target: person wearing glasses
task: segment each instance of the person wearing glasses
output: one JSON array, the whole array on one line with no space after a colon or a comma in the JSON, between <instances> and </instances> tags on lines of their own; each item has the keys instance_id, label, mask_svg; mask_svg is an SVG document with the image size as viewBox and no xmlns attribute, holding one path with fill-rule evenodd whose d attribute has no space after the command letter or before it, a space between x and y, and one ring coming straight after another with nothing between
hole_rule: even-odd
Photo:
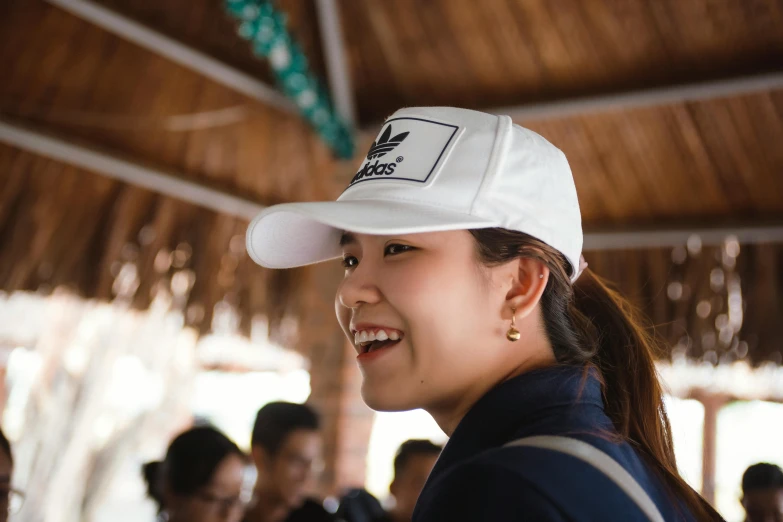
<instances>
[{"instance_id":1,"label":"person wearing glasses","mask_svg":"<svg viewBox=\"0 0 783 522\"><path fill-rule=\"evenodd\" d=\"M323 508L321 503L309 497L317 469L321 463L322 440L320 432L320 421L316 412L306 405L286 402L271 402L258 411L252 434L252 457L258 472L258 479L255 490L256 503L248 512L245 522L330 522L335 519Z\"/></svg>"},{"instance_id":2,"label":"person wearing glasses","mask_svg":"<svg viewBox=\"0 0 783 522\"><path fill-rule=\"evenodd\" d=\"M148 462L143 467L143 474L148 487L148 494L158 505L159 520L171 522L240 522L251 502L255 473L244 454L236 444L219 431L211 427L195 427L180 434L172 441L162 462Z\"/></svg>"},{"instance_id":3,"label":"person wearing glasses","mask_svg":"<svg viewBox=\"0 0 783 522\"><path fill-rule=\"evenodd\" d=\"M13 470L13 458L10 444L4 433L0 429L0 522L7 522L10 513L15 513L20 509L24 498L21 492L12 488L11 485Z\"/></svg>"}]
</instances>

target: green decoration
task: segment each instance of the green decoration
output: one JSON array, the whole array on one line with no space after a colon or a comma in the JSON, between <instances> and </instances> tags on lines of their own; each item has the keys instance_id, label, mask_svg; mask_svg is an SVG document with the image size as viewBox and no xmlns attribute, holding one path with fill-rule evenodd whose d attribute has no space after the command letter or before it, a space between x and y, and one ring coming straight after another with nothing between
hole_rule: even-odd
<instances>
[{"instance_id":1,"label":"green decoration","mask_svg":"<svg viewBox=\"0 0 783 522\"><path fill-rule=\"evenodd\" d=\"M337 157L347 159L353 158L354 146L352 132L336 113L333 107L328 93L321 83L310 70L308 62L300 47L291 36L286 27L286 16L275 8L271 0L225 0L226 10L239 21L238 34L244 39L251 43L254 54L268 59L280 88L297 106L302 114L329 146Z\"/></svg>"}]
</instances>

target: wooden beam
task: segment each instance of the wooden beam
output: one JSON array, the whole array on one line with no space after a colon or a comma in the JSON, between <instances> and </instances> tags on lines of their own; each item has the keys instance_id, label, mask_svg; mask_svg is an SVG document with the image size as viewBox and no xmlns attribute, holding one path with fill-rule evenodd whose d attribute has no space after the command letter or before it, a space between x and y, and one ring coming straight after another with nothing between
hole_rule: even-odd
<instances>
[{"instance_id":1,"label":"wooden beam","mask_svg":"<svg viewBox=\"0 0 783 522\"><path fill-rule=\"evenodd\" d=\"M0 119L0 142L46 157L151 190L167 196L198 205L215 211L248 219L255 217L264 207L256 202L190 180L183 174L163 171L138 164L31 130L22 127Z\"/></svg>"},{"instance_id":2,"label":"wooden beam","mask_svg":"<svg viewBox=\"0 0 783 522\"><path fill-rule=\"evenodd\" d=\"M46 0L47 2L126 40L198 73L216 82L256 100L291 114L299 114L295 104L272 87L249 75L231 67L199 51L185 45L112 10L105 8L90 0Z\"/></svg>"},{"instance_id":3,"label":"wooden beam","mask_svg":"<svg viewBox=\"0 0 783 522\"><path fill-rule=\"evenodd\" d=\"M346 124L352 128L356 127L356 110L351 78L345 55L345 46L339 10L336 0L316 0L316 6L322 44L331 94L336 111Z\"/></svg>"}]
</instances>

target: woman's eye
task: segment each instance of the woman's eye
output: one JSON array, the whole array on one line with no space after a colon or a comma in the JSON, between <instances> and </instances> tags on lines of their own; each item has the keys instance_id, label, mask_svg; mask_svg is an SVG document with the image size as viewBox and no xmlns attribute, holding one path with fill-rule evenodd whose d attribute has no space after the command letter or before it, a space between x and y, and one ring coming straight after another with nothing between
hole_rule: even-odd
<instances>
[{"instance_id":1,"label":"woman's eye","mask_svg":"<svg viewBox=\"0 0 783 522\"><path fill-rule=\"evenodd\" d=\"M352 256L344 256L342 261L343 267L347 269L355 267L358 263L358 259L356 257Z\"/></svg>"},{"instance_id":2,"label":"woman's eye","mask_svg":"<svg viewBox=\"0 0 783 522\"><path fill-rule=\"evenodd\" d=\"M385 255L395 255L410 251L414 249L413 247L407 245L395 244L391 244L386 247L385 251Z\"/></svg>"}]
</instances>

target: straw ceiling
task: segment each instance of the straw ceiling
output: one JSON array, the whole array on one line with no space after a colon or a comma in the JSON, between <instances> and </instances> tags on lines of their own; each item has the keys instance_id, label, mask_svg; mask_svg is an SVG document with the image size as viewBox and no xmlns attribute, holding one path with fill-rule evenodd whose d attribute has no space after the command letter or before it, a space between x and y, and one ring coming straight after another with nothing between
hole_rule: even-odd
<instances>
[{"instance_id":1,"label":"straw ceiling","mask_svg":"<svg viewBox=\"0 0 783 522\"><path fill-rule=\"evenodd\" d=\"M371 130L359 140L358 151L383 117L402 105L450 104L478 108L509 106L783 71L783 4L774 0L556 1L503 0L337 1L344 31L345 51L360 125ZM11 0L0 3L0 117L141 164L170 171L211 188L263 204L285 201L329 199L340 192L354 165L334 162L326 148L298 117L245 96L41 0ZM207 332L215 305L224 301L238 307L245 332L254 314L269 314L273 321L302 314L307 271L269 273L251 264L234 238L243 235L246 219L212 211L5 145L0 145L0 287L6 290L52 288L63 284L86 296L110 299L122 263L135 263L140 286L133 296L135 305L145 307L156 284L169 284L178 270L192 270L185 305L192 322ZM721 222L781 222L783 211L783 90L769 90L716 99L522 121L563 149L571 161L587 226L699 226ZM270 82L269 66L254 57L218 1L103 0L99 3L262 81ZM663 324L685 314L664 297L672 262L668 251L594 254L593 266L620 282ZM280 0L275 4L288 14L290 29L303 47L316 74L326 78L326 62L313 0ZM742 330L758 340L758 360L772 359L783 343L769 322L783 310L783 283L777 279L764 296L754 298L759 318L749 318ZM737 268L758 274L760 267L781 266L778 246L744 248ZM760 295L768 279L749 279L746 297ZM172 253L168 264L156 259L162 251Z\"/></svg>"}]
</instances>

